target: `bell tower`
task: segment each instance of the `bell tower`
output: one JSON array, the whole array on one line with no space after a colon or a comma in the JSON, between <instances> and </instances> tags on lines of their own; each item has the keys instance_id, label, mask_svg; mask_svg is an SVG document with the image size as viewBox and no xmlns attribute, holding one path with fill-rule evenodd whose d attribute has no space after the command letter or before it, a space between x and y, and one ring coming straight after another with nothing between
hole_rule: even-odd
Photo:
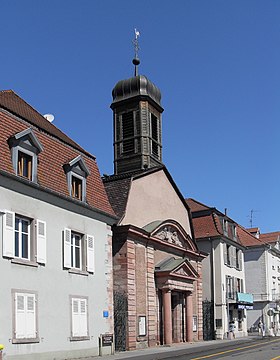
<instances>
[{"instance_id":1,"label":"bell tower","mask_svg":"<svg viewBox=\"0 0 280 360\"><path fill-rule=\"evenodd\" d=\"M135 37L134 41L135 52L135 56L133 60L134 68L134 77L119 81L115 86L112 92L113 101L110 108L113 110L114 134L114 174L117 175L124 173L140 170L148 169L162 164L162 129L161 116L163 109L161 106L161 95L160 91L146 76L138 75L138 67L140 63L138 56L138 40L139 32L135 30Z\"/></svg>"}]
</instances>

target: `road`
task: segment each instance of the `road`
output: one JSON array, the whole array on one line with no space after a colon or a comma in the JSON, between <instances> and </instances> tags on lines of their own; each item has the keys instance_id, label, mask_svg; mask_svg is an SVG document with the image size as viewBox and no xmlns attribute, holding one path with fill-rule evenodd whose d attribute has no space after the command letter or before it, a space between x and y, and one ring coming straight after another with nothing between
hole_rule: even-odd
<instances>
[{"instance_id":1,"label":"road","mask_svg":"<svg viewBox=\"0 0 280 360\"><path fill-rule=\"evenodd\" d=\"M220 359L227 360L231 359L232 360L280 360L280 338L274 338L259 338L249 341L226 341L222 343L213 344L213 341L208 346L206 342L201 346L190 348L181 348L146 354L144 352L140 355L135 354L130 356L126 353L125 359L138 360L215 360ZM125 358L117 355L112 357L118 359Z\"/></svg>"}]
</instances>

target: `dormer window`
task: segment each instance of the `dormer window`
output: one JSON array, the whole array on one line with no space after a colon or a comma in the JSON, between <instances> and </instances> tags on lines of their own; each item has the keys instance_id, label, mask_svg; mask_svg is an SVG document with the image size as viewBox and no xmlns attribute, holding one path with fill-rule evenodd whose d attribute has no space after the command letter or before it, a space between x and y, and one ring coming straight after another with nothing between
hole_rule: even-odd
<instances>
[{"instance_id":1,"label":"dormer window","mask_svg":"<svg viewBox=\"0 0 280 360\"><path fill-rule=\"evenodd\" d=\"M38 155L43 149L41 144L35 135L32 129L29 128L19 133L18 133L9 139L9 144L11 149L12 155L12 160L13 166L15 173L19 176L27 179L30 181L37 182L37 169Z\"/></svg>"},{"instance_id":2,"label":"dormer window","mask_svg":"<svg viewBox=\"0 0 280 360\"><path fill-rule=\"evenodd\" d=\"M223 218L220 218L220 221L222 226L223 232L225 236L228 236L228 221Z\"/></svg>"},{"instance_id":3,"label":"dormer window","mask_svg":"<svg viewBox=\"0 0 280 360\"><path fill-rule=\"evenodd\" d=\"M64 165L64 169L67 177L67 179L69 194L72 198L82 201L86 201L86 179L89 174L89 170L88 170L84 161L82 157L80 155L74 159L67 164Z\"/></svg>"}]
</instances>

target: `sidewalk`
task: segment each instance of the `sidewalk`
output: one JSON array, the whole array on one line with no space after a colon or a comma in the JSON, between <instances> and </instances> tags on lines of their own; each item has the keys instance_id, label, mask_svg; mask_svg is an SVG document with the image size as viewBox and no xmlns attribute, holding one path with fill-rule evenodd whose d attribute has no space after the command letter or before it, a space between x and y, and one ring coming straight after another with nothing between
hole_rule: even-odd
<instances>
[{"instance_id":1,"label":"sidewalk","mask_svg":"<svg viewBox=\"0 0 280 360\"><path fill-rule=\"evenodd\" d=\"M261 337L257 335L251 335L246 337L242 337L230 340L226 339L222 340L218 340L202 341L190 343L185 343L173 344L170 346L161 346L150 348L121 352L117 352L113 355L109 355L93 357L88 357L80 360L116 360L127 359L146 355L161 354L165 353L170 355L174 351L189 349L201 347L217 346L217 344L248 342L253 341L251 340L261 339Z\"/></svg>"}]
</instances>

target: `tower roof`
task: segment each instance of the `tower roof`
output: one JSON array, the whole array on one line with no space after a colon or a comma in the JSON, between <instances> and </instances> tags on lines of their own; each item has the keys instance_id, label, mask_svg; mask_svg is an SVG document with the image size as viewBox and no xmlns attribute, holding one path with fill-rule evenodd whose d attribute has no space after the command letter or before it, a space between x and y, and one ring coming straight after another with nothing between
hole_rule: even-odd
<instances>
[{"instance_id":1,"label":"tower roof","mask_svg":"<svg viewBox=\"0 0 280 360\"><path fill-rule=\"evenodd\" d=\"M146 76L142 75L138 75L124 80L119 81L115 86L112 92L113 101L112 105L121 101L127 100L137 96L147 97L151 98L155 103L161 107L161 93L158 87L149 80Z\"/></svg>"}]
</instances>

